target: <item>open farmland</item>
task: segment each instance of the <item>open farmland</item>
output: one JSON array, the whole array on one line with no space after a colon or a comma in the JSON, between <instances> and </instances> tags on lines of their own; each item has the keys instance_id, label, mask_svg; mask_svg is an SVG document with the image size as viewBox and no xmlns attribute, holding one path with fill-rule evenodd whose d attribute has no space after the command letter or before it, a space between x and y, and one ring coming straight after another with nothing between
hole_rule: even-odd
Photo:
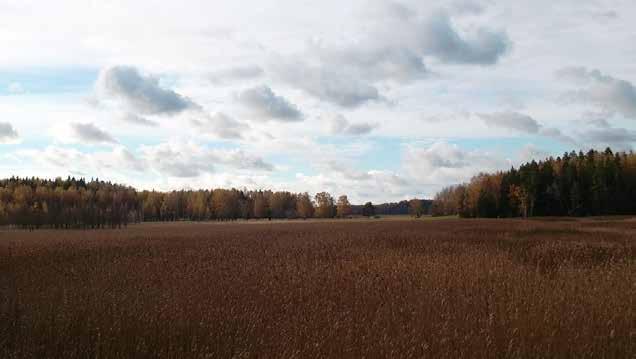
<instances>
[{"instance_id":1,"label":"open farmland","mask_svg":"<svg viewBox=\"0 0 636 359\"><path fill-rule=\"evenodd\" d=\"M636 219L613 218L577 220L372 220L243 224L239 223L168 223L134 225L124 230L17 231L0 229L0 358L46 357L84 358L140 357L260 357L309 358L314 357L473 358L534 357L631 358L636 352Z\"/></svg>"}]
</instances>

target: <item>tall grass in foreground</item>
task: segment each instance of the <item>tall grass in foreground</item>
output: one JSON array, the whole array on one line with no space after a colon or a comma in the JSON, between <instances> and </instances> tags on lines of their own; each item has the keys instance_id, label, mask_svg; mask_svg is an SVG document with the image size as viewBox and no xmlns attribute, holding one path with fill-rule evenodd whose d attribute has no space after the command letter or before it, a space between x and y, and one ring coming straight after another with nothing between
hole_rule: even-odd
<instances>
[{"instance_id":1,"label":"tall grass in foreground","mask_svg":"<svg viewBox=\"0 0 636 359\"><path fill-rule=\"evenodd\" d=\"M284 357L501 358L571 357L584 358L628 358L636 356L636 221L529 221L449 220L445 221L404 221L305 223L247 225L233 224L162 224L134 226L124 231L44 231L36 232L0 231L0 358L47 357L82 358Z\"/></svg>"}]
</instances>

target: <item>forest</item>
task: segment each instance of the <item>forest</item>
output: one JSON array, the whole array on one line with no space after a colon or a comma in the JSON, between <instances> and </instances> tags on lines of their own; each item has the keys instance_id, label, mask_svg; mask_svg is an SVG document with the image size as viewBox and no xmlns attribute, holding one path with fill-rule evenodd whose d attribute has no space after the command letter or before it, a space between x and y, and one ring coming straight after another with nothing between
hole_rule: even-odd
<instances>
[{"instance_id":1,"label":"forest","mask_svg":"<svg viewBox=\"0 0 636 359\"><path fill-rule=\"evenodd\" d=\"M192 220L280 219L343 218L353 215L371 216L380 215L411 215L418 218L422 215L501 218L510 217L615 215L636 213L636 154L613 151L609 148L604 151L570 152L558 157L524 164L518 168L491 174L483 173L476 175L470 182L445 188L436 195L433 201L415 199L396 203L352 205L345 194L335 198L329 192L321 192L312 197L307 193L264 190L255 191L234 189L184 190L167 192L149 191L138 191L134 188L104 181L69 178L65 179L13 178L0 180L0 225L11 225L29 229L46 228L112 228L140 222Z\"/></svg>"},{"instance_id":2,"label":"forest","mask_svg":"<svg viewBox=\"0 0 636 359\"><path fill-rule=\"evenodd\" d=\"M161 221L191 220L196 221L213 220L260 219L293 219L346 217L353 214L353 208L345 194L336 199L326 192L317 193L313 198L307 193L294 193L283 191L252 191L233 189L217 189L209 190L160 192L154 191L138 191L131 187L114 184L97 179L89 181L73 178L49 180L34 178L13 178L0 180L0 225L12 225L27 229L48 228L112 228L125 226L131 223ZM369 203L365 215L370 216L375 214L375 207Z\"/></svg>"},{"instance_id":3,"label":"forest","mask_svg":"<svg viewBox=\"0 0 636 359\"><path fill-rule=\"evenodd\" d=\"M431 211L434 216L455 215L462 217L486 217L491 218L557 216L588 216L632 214L636 213L636 153L614 152L608 147L605 151L571 152L555 158L551 157L540 162L532 161L510 170L490 174L482 173L472 178L470 182L445 188L435 196Z\"/></svg>"}]
</instances>

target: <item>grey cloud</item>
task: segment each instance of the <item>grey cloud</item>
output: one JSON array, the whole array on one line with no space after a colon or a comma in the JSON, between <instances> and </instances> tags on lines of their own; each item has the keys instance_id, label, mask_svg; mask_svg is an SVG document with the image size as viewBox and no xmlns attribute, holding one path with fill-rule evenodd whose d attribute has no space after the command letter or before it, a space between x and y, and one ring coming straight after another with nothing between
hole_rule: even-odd
<instances>
[{"instance_id":1,"label":"grey cloud","mask_svg":"<svg viewBox=\"0 0 636 359\"><path fill-rule=\"evenodd\" d=\"M485 10L485 5L480 2L471 0L457 0L450 4L450 9L453 13L460 14L466 14L475 15L483 13Z\"/></svg>"},{"instance_id":2,"label":"grey cloud","mask_svg":"<svg viewBox=\"0 0 636 359\"><path fill-rule=\"evenodd\" d=\"M20 138L19 137L18 133L10 123L4 122L0 122L0 144L5 143L10 143L18 140Z\"/></svg>"},{"instance_id":3,"label":"grey cloud","mask_svg":"<svg viewBox=\"0 0 636 359\"><path fill-rule=\"evenodd\" d=\"M612 126L610 124L607 120L615 115L614 111L609 110L605 109L600 111L585 111L582 115L582 121L587 124L595 127L604 128L608 128Z\"/></svg>"},{"instance_id":4,"label":"grey cloud","mask_svg":"<svg viewBox=\"0 0 636 359\"><path fill-rule=\"evenodd\" d=\"M350 167L351 166L344 165L335 161L330 161L326 163L326 170L332 173L337 173L346 179L351 180L358 181L362 181L371 179L373 177L367 172L357 171Z\"/></svg>"},{"instance_id":5,"label":"grey cloud","mask_svg":"<svg viewBox=\"0 0 636 359\"><path fill-rule=\"evenodd\" d=\"M329 65L315 66L307 64L301 61L298 61L293 63L279 64L274 67L274 71L282 81L303 91L319 99L347 108L357 107L365 103L372 101L377 101L381 99L380 93L376 87L358 77L352 76L334 64Z\"/></svg>"},{"instance_id":6,"label":"grey cloud","mask_svg":"<svg viewBox=\"0 0 636 359\"><path fill-rule=\"evenodd\" d=\"M351 124L343 115L337 115L331 119L328 124L329 126L329 132L334 135L345 135L356 136L365 135L369 133L374 130L377 126L376 124L368 123L363 123Z\"/></svg>"},{"instance_id":7,"label":"grey cloud","mask_svg":"<svg viewBox=\"0 0 636 359\"><path fill-rule=\"evenodd\" d=\"M142 160L138 158L131 152L126 148L122 146L113 149L113 154L117 161L116 166L119 167L123 166L123 167L134 170L134 171L141 172L147 169L146 163Z\"/></svg>"},{"instance_id":8,"label":"grey cloud","mask_svg":"<svg viewBox=\"0 0 636 359\"><path fill-rule=\"evenodd\" d=\"M362 78L372 81L392 80L398 82L410 82L424 77L430 73L423 61L422 56L413 49L398 44L377 42L370 42L349 47L339 48L328 48L315 43L310 49L310 54L314 57L320 59L321 63L331 65L341 72L355 78Z\"/></svg>"},{"instance_id":9,"label":"grey cloud","mask_svg":"<svg viewBox=\"0 0 636 359\"><path fill-rule=\"evenodd\" d=\"M211 82L217 85L224 85L233 82L238 81L242 81L259 78L264 75L264 70L260 67L256 65L246 65L244 66L238 66L224 69L216 71L210 74L209 78Z\"/></svg>"},{"instance_id":10,"label":"grey cloud","mask_svg":"<svg viewBox=\"0 0 636 359\"><path fill-rule=\"evenodd\" d=\"M194 119L190 121L197 129L205 133L209 133L223 139L243 139L243 133L249 129L249 126L234 119L224 113L219 112L219 113L212 115L203 115L201 119Z\"/></svg>"},{"instance_id":11,"label":"grey cloud","mask_svg":"<svg viewBox=\"0 0 636 359\"><path fill-rule=\"evenodd\" d=\"M272 171L275 167L260 157L250 155L241 150L220 150L207 148L193 144L164 143L156 146L145 146L141 149L142 157L148 165L156 171L163 174L174 177L188 178L197 177L203 174L216 172L215 171L217 165L241 170L260 171Z\"/></svg>"},{"instance_id":12,"label":"grey cloud","mask_svg":"<svg viewBox=\"0 0 636 359\"><path fill-rule=\"evenodd\" d=\"M97 144L114 144L118 143L111 135L91 123L73 123L69 125L74 137L81 142Z\"/></svg>"},{"instance_id":13,"label":"grey cloud","mask_svg":"<svg viewBox=\"0 0 636 359\"><path fill-rule=\"evenodd\" d=\"M491 172L495 170L506 168L510 166L510 162L486 152L476 151L467 151L454 144L449 144L445 142L437 142L425 148L421 148L413 146L407 146L402 160L404 168L412 177L417 179L423 185L436 185L446 183L456 183L468 180L472 176L480 172Z\"/></svg>"},{"instance_id":14,"label":"grey cloud","mask_svg":"<svg viewBox=\"0 0 636 359\"><path fill-rule=\"evenodd\" d=\"M636 142L636 131L632 131L624 128L604 128L602 129L595 129L584 132L581 136L589 143L593 143L599 145L605 145L622 149L631 149L632 144Z\"/></svg>"},{"instance_id":15,"label":"grey cloud","mask_svg":"<svg viewBox=\"0 0 636 359\"><path fill-rule=\"evenodd\" d=\"M346 128L344 133L348 135L365 135L369 133L376 127L374 124L366 123L360 123L358 124L352 124L350 125Z\"/></svg>"},{"instance_id":16,"label":"grey cloud","mask_svg":"<svg viewBox=\"0 0 636 359\"><path fill-rule=\"evenodd\" d=\"M175 161L171 159L163 159L156 164L156 169L160 172L169 176L181 178L190 178L197 177L203 173L206 172L212 173L214 168L211 164L206 166L205 165L205 169L198 167L193 167L191 163L183 163L179 161Z\"/></svg>"},{"instance_id":17,"label":"grey cloud","mask_svg":"<svg viewBox=\"0 0 636 359\"><path fill-rule=\"evenodd\" d=\"M597 119L593 119L587 120L587 123L593 126L600 128L607 128L611 127L609 123L606 119L599 118Z\"/></svg>"},{"instance_id":18,"label":"grey cloud","mask_svg":"<svg viewBox=\"0 0 636 359\"><path fill-rule=\"evenodd\" d=\"M247 155L246 153L240 150L236 150L228 153L224 156L219 156L222 158L222 162L226 164L235 168L253 170L270 171L274 171L274 166L266 161L259 157L255 157Z\"/></svg>"},{"instance_id":19,"label":"grey cloud","mask_svg":"<svg viewBox=\"0 0 636 359\"><path fill-rule=\"evenodd\" d=\"M467 166L471 163L467 160L469 155L457 146L444 143L437 143L427 149L418 149L410 153L412 155L422 161L425 166L430 169L445 168L462 168Z\"/></svg>"},{"instance_id":20,"label":"grey cloud","mask_svg":"<svg viewBox=\"0 0 636 359\"><path fill-rule=\"evenodd\" d=\"M292 104L288 100L281 96L276 95L268 86L262 85L245 90L237 96L240 103L254 113L267 119L288 122L301 121L305 118L296 105Z\"/></svg>"},{"instance_id":21,"label":"grey cloud","mask_svg":"<svg viewBox=\"0 0 636 359\"><path fill-rule=\"evenodd\" d=\"M477 28L470 37L462 37L453 27L447 13L443 12L439 12L419 25L418 32L418 40L422 50L425 55L430 55L438 58L444 62L462 64L492 65L497 63L502 56L509 50L511 42L506 33L494 31L486 28Z\"/></svg>"},{"instance_id":22,"label":"grey cloud","mask_svg":"<svg viewBox=\"0 0 636 359\"><path fill-rule=\"evenodd\" d=\"M142 156L153 169L158 172L172 177L187 178L197 177L204 173L210 173L214 172L213 160L206 156L202 156L194 151L190 148L180 148L167 144L161 144L156 146L146 146L142 147Z\"/></svg>"},{"instance_id":23,"label":"grey cloud","mask_svg":"<svg viewBox=\"0 0 636 359\"><path fill-rule=\"evenodd\" d=\"M541 126L536 120L529 116L521 113L508 111L509 112L499 112L488 114L477 114L488 126L494 127L498 127L515 130L520 132L534 134L538 133L541 127Z\"/></svg>"},{"instance_id":24,"label":"grey cloud","mask_svg":"<svg viewBox=\"0 0 636 359\"><path fill-rule=\"evenodd\" d=\"M360 40L340 46L326 46L321 43L311 42L305 53L286 58L279 57L272 60L271 72L284 82L305 92L321 100L347 108L355 108L370 102L385 101L377 87L379 83L391 82L404 83L419 80L432 74L422 59L427 56L434 57L444 63L476 65L494 65L510 48L511 42L506 33L482 27L475 29L470 36L462 34L455 29L448 14L443 11L438 11L432 16L422 17L414 10L401 4L393 3L382 6L382 16L374 14L379 20L371 25ZM477 11L477 6L467 2L465 6Z\"/></svg>"},{"instance_id":25,"label":"grey cloud","mask_svg":"<svg viewBox=\"0 0 636 359\"><path fill-rule=\"evenodd\" d=\"M489 126L505 128L529 134L535 134L552 139L565 144L578 146L576 139L562 133L562 131L556 128L550 128L544 127L534 119L527 115L521 113L507 111L509 112L499 112L488 114L478 114L479 117Z\"/></svg>"},{"instance_id":26,"label":"grey cloud","mask_svg":"<svg viewBox=\"0 0 636 359\"><path fill-rule=\"evenodd\" d=\"M337 115L331 119L328 124L329 126L329 132L332 134L339 134L343 132L347 127L348 126L348 122L345 117L341 115Z\"/></svg>"},{"instance_id":27,"label":"grey cloud","mask_svg":"<svg viewBox=\"0 0 636 359\"><path fill-rule=\"evenodd\" d=\"M419 14L416 8L407 7L400 4L388 6L382 6L383 13L375 16L379 20L376 28L371 29L371 36L363 45L370 46L366 43L372 43L377 48L389 50L393 53L397 52L410 53L415 58L426 56L434 57L444 63L475 65L495 65L511 48L512 42L504 30L495 30L481 26L472 28L470 32L464 33L458 30L452 22L451 16L466 14L478 14L484 11L485 7L481 2L469 0L459 0L449 3L447 10L439 9L425 15Z\"/></svg>"},{"instance_id":28,"label":"grey cloud","mask_svg":"<svg viewBox=\"0 0 636 359\"><path fill-rule=\"evenodd\" d=\"M307 64L301 61L281 65L277 65L274 70L277 75L286 83L300 89L309 94L321 100L328 102L347 108L357 107L365 103L372 101L378 101L381 97L377 88L360 77L356 77L346 72L346 68L333 63L328 65L316 66Z\"/></svg>"},{"instance_id":29,"label":"grey cloud","mask_svg":"<svg viewBox=\"0 0 636 359\"><path fill-rule=\"evenodd\" d=\"M96 87L98 95L105 99L111 99L120 101L132 112L151 115L173 115L188 110L201 108L189 99L169 89L162 88L159 83L159 79L155 77L142 74L139 70L134 67L128 66L115 66L102 71L97 82Z\"/></svg>"},{"instance_id":30,"label":"grey cloud","mask_svg":"<svg viewBox=\"0 0 636 359\"><path fill-rule=\"evenodd\" d=\"M614 20L618 18L619 18L619 14L614 10L607 10L603 11L600 11L594 14L597 17L606 20Z\"/></svg>"},{"instance_id":31,"label":"grey cloud","mask_svg":"<svg viewBox=\"0 0 636 359\"><path fill-rule=\"evenodd\" d=\"M146 170L145 162L137 157L123 146L114 146L111 151L103 152L95 152L85 153L73 148L53 146L49 146L44 149L32 150L24 150L19 154L24 158L28 158L42 166L47 167L51 166L59 170L66 171L70 173L83 173L88 176L97 176L102 177L103 172L108 172L111 176L115 173L120 173L129 171L142 172Z\"/></svg>"},{"instance_id":32,"label":"grey cloud","mask_svg":"<svg viewBox=\"0 0 636 359\"><path fill-rule=\"evenodd\" d=\"M617 112L628 118L636 119L636 89L631 82L607 75L596 69L589 70L583 67L570 67L558 71L556 76L562 79L583 86L577 90L568 92L565 97L567 100L591 104L601 107L603 109Z\"/></svg>"},{"instance_id":33,"label":"grey cloud","mask_svg":"<svg viewBox=\"0 0 636 359\"><path fill-rule=\"evenodd\" d=\"M159 123L152 121L145 118L132 113L126 113L121 119L126 122L137 125L152 127L157 127Z\"/></svg>"},{"instance_id":34,"label":"grey cloud","mask_svg":"<svg viewBox=\"0 0 636 359\"><path fill-rule=\"evenodd\" d=\"M544 128L540 130L540 134L545 137L551 138L559 142L570 145L578 145L576 140L573 138L569 136L562 133L563 132L556 128Z\"/></svg>"}]
</instances>

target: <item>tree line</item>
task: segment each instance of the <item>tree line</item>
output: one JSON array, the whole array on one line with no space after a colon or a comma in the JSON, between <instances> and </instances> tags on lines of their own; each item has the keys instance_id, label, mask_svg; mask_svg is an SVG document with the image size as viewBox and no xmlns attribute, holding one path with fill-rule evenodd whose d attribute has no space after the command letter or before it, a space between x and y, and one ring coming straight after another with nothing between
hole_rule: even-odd
<instances>
[{"instance_id":1,"label":"tree line","mask_svg":"<svg viewBox=\"0 0 636 359\"><path fill-rule=\"evenodd\" d=\"M339 196L337 200L330 194L326 192L317 193L313 198L307 193L293 193L285 191L276 191L267 190L251 191L235 189L215 189L211 190L159 192L153 191L144 191L139 193L138 197L142 207L142 217L144 221L166 221L189 220L199 221L210 220L263 219L295 219L347 217L352 214L352 207L346 195Z\"/></svg>"},{"instance_id":2,"label":"tree line","mask_svg":"<svg viewBox=\"0 0 636 359\"><path fill-rule=\"evenodd\" d=\"M430 215L431 212L432 200L418 199L412 199L408 201L404 200L397 202L382 203L374 205L370 202L366 203L363 205L352 205L352 214L366 216L369 212L371 216L376 215L410 215L414 217L419 217L423 215Z\"/></svg>"},{"instance_id":3,"label":"tree line","mask_svg":"<svg viewBox=\"0 0 636 359\"><path fill-rule=\"evenodd\" d=\"M9 179L0 180L0 226L9 225L32 229L43 228L113 228L144 221L176 221L183 220L202 221L206 220L269 219L345 218L353 215L353 208L346 195L341 195L337 199L327 192L321 192L312 197L307 193L294 193L283 191L252 191L235 189L185 190L167 192L149 191L138 191L131 187L101 181L70 178L50 180L45 179L13 177ZM371 210L367 209L364 215L370 216L374 214L374 206L369 203Z\"/></svg>"},{"instance_id":4,"label":"tree line","mask_svg":"<svg viewBox=\"0 0 636 359\"><path fill-rule=\"evenodd\" d=\"M431 211L433 215L458 215L462 217L491 217L577 216L631 214L636 213L636 153L614 152L608 147L605 151L571 152L555 158L551 157L540 162L532 161L517 168L490 174L482 173L472 178L470 182L448 187L436 194Z\"/></svg>"},{"instance_id":5,"label":"tree line","mask_svg":"<svg viewBox=\"0 0 636 359\"><path fill-rule=\"evenodd\" d=\"M61 228L92 228L119 227L127 225L130 221L140 221L141 206L137 193L133 188L96 180L87 183L84 179L77 180L69 178L64 181L60 178L53 180L47 180L35 178L13 178L0 180L0 225L14 225L25 228L38 228L42 227Z\"/></svg>"}]
</instances>

